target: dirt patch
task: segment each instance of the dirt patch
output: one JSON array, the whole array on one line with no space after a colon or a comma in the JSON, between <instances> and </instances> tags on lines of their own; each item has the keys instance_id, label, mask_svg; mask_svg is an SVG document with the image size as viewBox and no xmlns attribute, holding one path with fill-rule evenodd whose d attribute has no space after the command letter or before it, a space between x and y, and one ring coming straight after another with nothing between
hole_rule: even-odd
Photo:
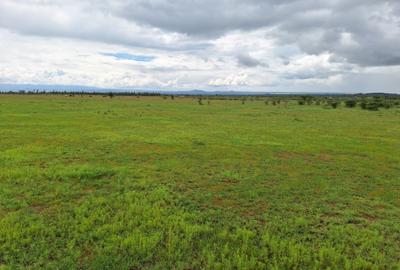
<instances>
[{"instance_id":1,"label":"dirt patch","mask_svg":"<svg viewBox=\"0 0 400 270\"><path fill-rule=\"evenodd\" d=\"M226 178L221 180L223 181L222 182L226 184L235 184L239 182L240 181L236 179Z\"/></svg>"},{"instance_id":2,"label":"dirt patch","mask_svg":"<svg viewBox=\"0 0 400 270\"><path fill-rule=\"evenodd\" d=\"M316 155L317 159L319 159L321 161L328 162L326 161L331 161L332 158L331 155L322 153L323 154L320 154Z\"/></svg>"},{"instance_id":3,"label":"dirt patch","mask_svg":"<svg viewBox=\"0 0 400 270\"><path fill-rule=\"evenodd\" d=\"M330 200L326 202L330 207L336 207L337 203L336 201Z\"/></svg>"},{"instance_id":4,"label":"dirt patch","mask_svg":"<svg viewBox=\"0 0 400 270\"><path fill-rule=\"evenodd\" d=\"M43 204L33 204L28 207L36 213L40 214L47 210L48 208L48 206Z\"/></svg>"},{"instance_id":5,"label":"dirt patch","mask_svg":"<svg viewBox=\"0 0 400 270\"><path fill-rule=\"evenodd\" d=\"M234 200L226 198L224 198L220 196L215 196L212 201L212 205L219 208L234 208L238 207L238 202Z\"/></svg>"},{"instance_id":6,"label":"dirt patch","mask_svg":"<svg viewBox=\"0 0 400 270\"><path fill-rule=\"evenodd\" d=\"M361 216L362 218L371 222L377 221L379 218L377 216L371 215L373 214L363 212L362 214L361 212Z\"/></svg>"},{"instance_id":7,"label":"dirt patch","mask_svg":"<svg viewBox=\"0 0 400 270\"><path fill-rule=\"evenodd\" d=\"M326 162L331 161L331 155L325 153L315 154L296 152L281 151L276 154L276 155L279 159L286 160L290 160L301 159L307 161L307 162L318 161Z\"/></svg>"},{"instance_id":8,"label":"dirt patch","mask_svg":"<svg viewBox=\"0 0 400 270\"><path fill-rule=\"evenodd\" d=\"M294 152L290 152L282 151L283 152L279 152L275 155L281 159L287 159L285 160L300 158L305 157L305 156L299 153Z\"/></svg>"},{"instance_id":9,"label":"dirt patch","mask_svg":"<svg viewBox=\"0 0 400 270\"><path fill-rule=\"evenodd\" d=\"M247 207L241 211L242 216L260 218L262 214L266 213L268 209L267 204L265 201L257 201L254 205L253 207Z\"/></svg>"},{"instance_id":10,"label":"dirt patch","mask_svg":"<svg viewBox=\"0 0 400 270\"><path fill-rule=\"evenodd\" d=\"M217 183L219 184L212 185L206 188L210 191L215 192L217 192L222 191L226 189L227 185L228 184L226 184L222 182L223 183Z\"/></svg>"},{"instance_id":11,"label":"dirt patch","mask_svg":"<svg viewBox=\"0 0 400 270\"><path fill-rule=\"evenodd\" d=\"M90 193L94 192L95 189L92 187L87 187L82 190L86 193Z\"/></svg>"},{"instance_id":12,"label":"dirt patch","mask_svg":"<svg viewBox=\"0 0 400 270\"><path fill-rule=\"evenodd\" d=\"M92 251L88 249L84 249L82 252L80 257L79 258L79 263L81 267L85 267L83 266L88 262L92 261L94 257L94 255Z\"/></svg>"}]
</instances>

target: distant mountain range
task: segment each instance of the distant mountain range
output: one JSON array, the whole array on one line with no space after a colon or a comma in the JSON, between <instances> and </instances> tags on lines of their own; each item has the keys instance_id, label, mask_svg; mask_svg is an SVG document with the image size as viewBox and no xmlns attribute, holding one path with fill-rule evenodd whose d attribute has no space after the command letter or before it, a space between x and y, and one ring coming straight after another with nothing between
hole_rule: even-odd
<instances>
[{"instance_id":1,"label":"distant mountain range","mask_svg":"<svg viewBox=\"0 0 400 270\"><path fill-rule=\"evenodd\" d=\"M170 90L148 89L110 89L106 88L72 85L59 85L25 84L0 84L0 92L38 91L53 92L68 92L107 93L111 92L116 93L126 93L145 92L158 93L172 95L192 95L196 96L205 95L216 95L235 96L258 95L329 95L335 96L340 95L351 95L358 94L355 92L351 93L337 92L317 92L313 91L305 92L266 92L232 91L227 90L225 91L210 91L194 89L195 90ZM372 95L387 94L383 92L378 92L374 93L368 93L365 95ZM391 95L399 95L397 94L388 94Z\"/></svg>"}]
</instances>

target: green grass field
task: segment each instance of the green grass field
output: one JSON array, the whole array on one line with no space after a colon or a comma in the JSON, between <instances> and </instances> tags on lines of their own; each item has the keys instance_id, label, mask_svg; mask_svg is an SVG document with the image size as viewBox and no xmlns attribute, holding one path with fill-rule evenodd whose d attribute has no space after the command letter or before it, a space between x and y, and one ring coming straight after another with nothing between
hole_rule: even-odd
<instances>
[{"instance_id":1,"label":"green grass field","mask_svg":"<svg viewBox=\"0 0 400 270\"><path fill-rule=\"evenodd\" d=\"M331 109L320 106L300 106L293 102L287 105L267 106L261 101L214 100L201 106L193 98L129 97L104 98L99 96L70 97L58 96L0 95L0 269L290 269L400 269L400 108L372 111L345 108Z\"/></svg>"}]
</instances>

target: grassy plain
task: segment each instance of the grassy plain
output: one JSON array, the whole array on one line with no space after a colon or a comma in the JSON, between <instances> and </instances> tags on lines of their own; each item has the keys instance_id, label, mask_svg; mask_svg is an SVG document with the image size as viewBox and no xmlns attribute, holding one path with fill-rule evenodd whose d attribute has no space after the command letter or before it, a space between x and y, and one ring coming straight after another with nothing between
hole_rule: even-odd
<instances>
[{"instance_id":1,"label":"grassy plain","mask_svg":"<svg viewBox=\"0 0 400 270\"><path fill-rule=\"evenodd\" d=\"M214 100L201 106L192 98L164 99L160 97L85 97L0 95L0 269L290 269L400 269L400 109L381 110L377 112L342 107L331 109L320 106L299 106L295 102L280 106L265 105L263 101Z\"/></svg>"}]
</instances>

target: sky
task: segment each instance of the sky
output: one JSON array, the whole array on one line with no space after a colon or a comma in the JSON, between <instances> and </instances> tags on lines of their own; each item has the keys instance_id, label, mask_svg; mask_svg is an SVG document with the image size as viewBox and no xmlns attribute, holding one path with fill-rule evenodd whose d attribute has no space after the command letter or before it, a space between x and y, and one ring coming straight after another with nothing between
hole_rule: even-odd
<instances>
[{"instance_id":1,"label":"sky","mask_svg":"<svg viewBox=\"0 0 400 270\"><path fill-rule=\"evenodd\" d=\"M219 90L277 92L385 92L400 93L400 0L161 0L0 0L0 84L41 84L78 85L117 89Z\"/></svg>"}]
</instances>

